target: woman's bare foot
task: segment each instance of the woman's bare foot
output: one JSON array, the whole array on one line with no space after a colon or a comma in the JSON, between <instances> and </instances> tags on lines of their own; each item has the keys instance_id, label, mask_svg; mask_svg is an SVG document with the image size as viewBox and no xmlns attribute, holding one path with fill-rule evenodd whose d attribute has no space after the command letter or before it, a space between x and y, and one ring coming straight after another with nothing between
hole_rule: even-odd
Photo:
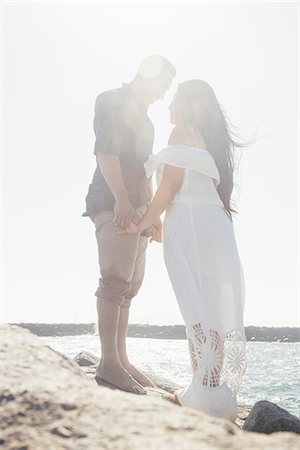
<instances>
[{"instance_id":1,"label":"woman's bare foot","mask_svg":"<svg viewBox=\"0 0 300 450\"><path fill-rule=\"evenodd\" d=\"M124 367L118 364L104 364L106 365L100 363L96 371L96 377L101 379L108 383L113 385L122 390L133 393L142 395L147 393L144 389L124 368Z\"/></svg>"},{"instance_id":2,"label":"woman's bare foot","mask_svg":"<svg viewBox=\"0 0 300 450\"><path fill-rule=\"evenodd\" d=\"M162 398L167 400L171 402L181 406L181 405L176 394L175 394L167 393L169 394L164 394L162 397Z\"/></svg>"},{"instance_id":3,"label":"woman's bare foot","mask_svg":"<svg viewBox=\"0 0 300 450\"><path fill-rule=\"evenodd\" d=\"M134 366L128 362L123 362L122 360L122 364L123 366L130 375L139 383L143 386L146 387L155 387L155 386L151 380L142 372L139 370Z\"/></svg>"}]
</instances>

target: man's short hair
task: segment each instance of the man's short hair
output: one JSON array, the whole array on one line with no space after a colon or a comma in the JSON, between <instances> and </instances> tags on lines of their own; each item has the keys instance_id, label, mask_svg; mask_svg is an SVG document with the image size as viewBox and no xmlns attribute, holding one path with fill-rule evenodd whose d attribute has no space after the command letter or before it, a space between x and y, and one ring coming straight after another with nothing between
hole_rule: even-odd
<instances>
[{"instance_id":1,"label":"man's short hair","mask_svg":"<svg viewBox=\"0 0 300 450\"><path fill-rule=\"evenodd\" d=\"M164 75L167 71L173 78L176 74L176 69L168 59L160 55L150 55L142 61L138 70L138 74L144 78L152 79L159 78L163 73Z\"/></svg>"}]
</instances>

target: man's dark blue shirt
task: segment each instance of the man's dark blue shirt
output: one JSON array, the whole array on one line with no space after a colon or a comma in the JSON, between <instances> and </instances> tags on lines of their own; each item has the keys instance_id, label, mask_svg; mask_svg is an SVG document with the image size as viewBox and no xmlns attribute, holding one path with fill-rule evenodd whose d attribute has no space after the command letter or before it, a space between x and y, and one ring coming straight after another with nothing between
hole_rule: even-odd
<instances>
[{"instance_id":1,"label":"man's dark blue shirt","mask_svg":"<svg viewBox=\"0 0 300 450\"><path fill-rule=\"evenodd\" d=\"M114 155L119 157L122 176L131 201L135 209L144 206L140 190L145 184L145 173L143 165L152 152L154 136L154 130L153 125L147 114L147 109L136 95L132 92L129 84L124 84L119 88L101 93L96 100L94 122L94 130L96 138L94 150L97 166L86 197L86 209L82 216L89 216L102 211L110 211L114 210L115 199L100 169L97 157L98 153Z\"/></svg>"}]
</instances>

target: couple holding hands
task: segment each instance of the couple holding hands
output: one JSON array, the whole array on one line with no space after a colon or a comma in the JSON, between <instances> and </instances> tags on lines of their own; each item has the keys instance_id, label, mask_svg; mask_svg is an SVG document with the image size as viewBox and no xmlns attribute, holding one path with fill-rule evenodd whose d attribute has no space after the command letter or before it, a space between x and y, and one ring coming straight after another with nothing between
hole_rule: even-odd
<instances>
[{"instance_id":1,"label":"couple holding hands","mask_svg":"<svg viewBox=\"0 0 300 450\"><path fill-rule=\"evenodd\" d=\"M176 403L201 410L213 416L235 420L237 415L237 393L245 368L245 338L243 322L244 296L244 280L232 223L233 208L231 199L235 166L234 152L241 145L235 139L212 89L207 82L196 79L180 83L170 106L170 120L174 126L167 146L156 154L152 154L154 131L153 125L147 114L149 106L158 99L162 99L169 88L176 73L174 66L164 56L152 55L142 62L134 79L119 88L101 93L97 98L95 107L94 128L96 139L94 151L97 165L86 199L86 210L83 215L90 217L94 224L98 248L100 271L99 285L96 292L99 333L101 344L101 360L96 372L96 380L103 380L123 390L138 394L146 394L145 387L154 387L152 381L129 361L126 349L127 326L131 301L137 294L144 276L146 251L149 239L162 242L165 263L186 328L193 377L189 385L175 393L171 399ZM153 197L151 178L155 173L158 187ZM159 217L165 211L163 225Z\"/></svg>"}]
</instances>

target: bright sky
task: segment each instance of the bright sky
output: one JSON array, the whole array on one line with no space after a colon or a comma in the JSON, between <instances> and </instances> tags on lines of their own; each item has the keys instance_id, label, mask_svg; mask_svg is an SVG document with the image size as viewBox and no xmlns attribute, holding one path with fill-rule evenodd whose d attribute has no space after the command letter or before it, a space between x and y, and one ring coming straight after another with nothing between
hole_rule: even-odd
<instances>
[{"instance_id":1,"label":"bright sky","mask_svg":"<svg viewBox=\"0 0 300 450\"><path fill-rule=\"evenodd\" d=\"M297 263L298 198L297 193L298 102L297 3L214 3L162 2L70 3L48 2L22 3L4 2L2 7L3 43L3 120L2 124L3 194L3 264L2 321L83 322L96 320L94 292L98 281L98 268L96 243L92 221L81 216L85 206L85 197L95 166L93 151L94 139L92 124L94 103L97 94L131 80L141 60L149 54L160 53L168 57L177 68L177 75L172 87L163 101L156 102L149 111L156 130L154 153L166 145L170 131L168 106L178 83L193 78L208 80L231 120L247 139L259 128L256 142L243 153L239 178L239 215L234 223L236 236L245 275L246 287L245 325L299 326ZM168 278L159 244L153 243L149 248L145 282L131 309L130 323L170 324L183 323Z\"/></svg>"}]
</instances>

